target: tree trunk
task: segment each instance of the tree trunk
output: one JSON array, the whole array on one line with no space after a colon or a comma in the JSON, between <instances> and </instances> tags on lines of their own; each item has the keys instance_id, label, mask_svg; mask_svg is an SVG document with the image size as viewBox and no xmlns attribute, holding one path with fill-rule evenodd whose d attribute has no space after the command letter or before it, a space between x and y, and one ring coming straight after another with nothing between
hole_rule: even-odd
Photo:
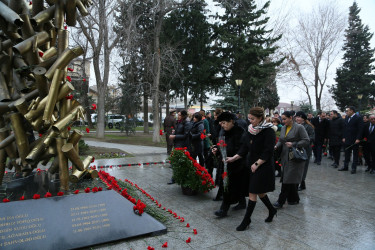
<instances>
[{"instance_id":1,"label":"tree trunk","mask_svg":"<svg viewBox=\"0 0 375 250\"><path fill-rule=\"evenodd\" d=\"M162 16L158 18L155 29L154 46L154 61L153 70L154 76L152 89L153 101L153 115L154 119L153 128L153 142L160 142L160 136L159 132L160 128L159 109L159 89L160 81L161 61L160 40L160 36L162 24L163 16L159 15Z\"/></svg>"},{"instance_id":2,"label":"tree trunk","mask_svg":"<svg viewBox=\"0 0 375 250\"><path fill-rule=\"evenodd\" d=\"M143 105L144 121L144 133L147 134L149 133L149 127L148 110L148 94L147 96L146 91L144 91L143 99L144 107Z\"/></svg>"}]
</instances>

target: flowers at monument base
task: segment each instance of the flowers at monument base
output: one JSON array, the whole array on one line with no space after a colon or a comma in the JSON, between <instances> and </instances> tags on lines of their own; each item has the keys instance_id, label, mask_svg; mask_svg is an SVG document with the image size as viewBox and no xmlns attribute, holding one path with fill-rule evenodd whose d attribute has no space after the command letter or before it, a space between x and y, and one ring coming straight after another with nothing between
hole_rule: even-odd
<instances>
[{"instance_id":1,"label":"flowers at monument base","mask_svg":"<svg viewBox=\"0 0 375 250\"><path fill-rule=\"evenodd\" d=\"M193 232L196 236L197 232L197 229L193 229Z\"/></svg>"},{"instance_id":2,"label":"flowers at monument base","mask_svg":"<svg viewBox=\"0 0 375 250\"><path fill-rule=\"evenodd\" d=\"M154 250L156 248L154 248L150 246L149 247L148 245L147 250Z\"/></svg>"},{"instance_id":3,"label":"flowers at monument base","mask_svg":"<svg viewBox=\"0 0 375 250\"><path fill-rule=\"evenodd\" d=\"M169 158L170 162L172 166L173 174L173 178L175 182L183 187L188 187L194 190L203 192L207 192L214 188L214 182L211 176L208 172L207 169L200 165L196 160L191 157L189 152L184 148L175 148Z\"/></svg>"},{"instance_id":4,"label":"flowers at monument base","mask_svg":"<svg viewBox=\"0 0 375 250\"><path fill-rule=\"evenodd\" d=\"M22 196L21 195L20 200L25 200L25 196Z\"/></svg>"},{"instance_id":5,"label":"flowers at monument base","mask_svg":"<svg viewBox=\"0 0 375 250\"><path fill-rule=\"evenodd\" d=\"M89 133L90 133L90 132L89 128L86 128L86 132Z\"/></svg>"},{"instance_id":6,"label":"flowers at monument base","mask_svg":"<svg viewBox=\"0 0 375 250\"><path fill-rule=\"evenodd\" d=\"M33 199L40 199L41 196L38 194L34 194L33 197Z\"/></svg>"},{"instance_id":7,"label":"flowers at monument base","mask_svg":"<svg viewBox=\"0 0 375 250\"><path fill-rule=\"evenodd\" d=\"M57 193L57 196L63 196L64 194L64 193L60 191L60 192Z\"/></svg>"},{"instance_id":8,"label":"flowers at monument base","mask_svg":"<svg viewBox=\"0 0 375 250\"><path fill-rule=\"evenodd\" d=\"M49 192L47 192L44 196L45 198L52 197L52 194Z\"/></svg>"},{"instance_id":9,"label":"flowers at monument base","mask_svg":"<svg viewBox=\"0 0 375 250\"><path fill-rule=\"evenodd\" d=\"M168 246L168 242L165 242L162 246L163 248L167 248Z\"/></svg>"},{"instance_id":10,"label":"flowers at monument base","mask_svg":"<svg viewBox=\"0 0 375 250\"><path fill-rule=\"evenodd\" d=\"M190 224L188 222L186 226L188 229L190 226Z\"/></svg>"},{"instance_id":11,"label":"flowers at monument base","mask_svg":"<svg viewBox=\"0 0 375 250\"><path fill-rule=\"evenodd\" d=\"M90 188L88 186L84 191L86 192L84 193L89 193L90 192Z\"/></svg>"},{"instance_id":12,"label":"flowers at monument base","mask_svg":"<svg viewBox=\"0 0 375 250\"><path fill-rule=\"evenodd\" d=\"M3 201L3 203L6 203L11 201L7 198L4 198Z\"/></svg>"},{"instance_id":13,"label":"flowers at monument base","mask_svg":"<svg viewBox=\"0 0 375 250\"><path fill-rule=\"evenodd\" d=\"M191 241L191 237L189 237L186 241L186 243L190 243Z\"/></svg>"},{"instance_id":14,"label":"flowers at monument base","mask_svg":"<svg viewBox=\"0 0 375 250\"><path fill-rule=\"evenodd\" d=\"M74 191L74 194L78 194L80 191L78 189Z\"/></svg>"}]
</instances>

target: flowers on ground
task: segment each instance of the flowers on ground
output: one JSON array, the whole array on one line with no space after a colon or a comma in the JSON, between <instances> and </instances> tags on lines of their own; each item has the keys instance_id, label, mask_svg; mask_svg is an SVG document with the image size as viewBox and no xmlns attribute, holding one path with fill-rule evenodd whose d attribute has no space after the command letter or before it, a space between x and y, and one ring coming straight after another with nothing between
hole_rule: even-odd
<instances>
[{"instance_id":1,"label":"flowers on ground","mask_svg":"<svg viewBox=\"0 0 375 250\"><path fill-rule=\"evenodd\" d=\"M169 158L173 171L173 178L175 182L183 187L188 187L194 190L198 191L205 192L209 191L214 188L214 182L211 176L205 168L199 164L196 160L191 157L189 152L184 148L175 148Z\"/></svg>"}]
</instances>

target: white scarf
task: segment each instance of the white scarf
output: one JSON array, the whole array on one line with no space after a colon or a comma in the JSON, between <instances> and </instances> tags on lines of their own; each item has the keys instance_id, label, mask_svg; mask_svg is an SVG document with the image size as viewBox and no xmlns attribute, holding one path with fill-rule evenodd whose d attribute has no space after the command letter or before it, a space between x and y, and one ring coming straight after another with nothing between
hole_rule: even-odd
<instances>
[{"instance_id":1,"label":"white scarf","mask_svg":"<svg viewBox=\"0 0 375 250\"><path fill-rule=\"evenodd\" d=\"M248 130L252 135L256 135L262 131L263 129L272 127L274 125L271 123L267 123L264 119L264 121L257 125L258 126L253 127L252 124L249 125Z\"/></svg>"}]
</instances>

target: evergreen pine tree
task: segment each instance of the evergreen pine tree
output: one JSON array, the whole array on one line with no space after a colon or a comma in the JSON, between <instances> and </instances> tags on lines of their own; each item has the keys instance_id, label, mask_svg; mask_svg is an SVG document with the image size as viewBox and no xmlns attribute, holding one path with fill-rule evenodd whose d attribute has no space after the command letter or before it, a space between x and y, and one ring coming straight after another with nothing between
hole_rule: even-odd
<instances>
[{"instance_id":1,"label":"evergreen pine tree","mask_svg":"<svg viewBox=\"0 0 375 250\"><path fill-rule=\"evenodd\" d=\"M358 7L356 1L349 9L349 26L345 31L345 43L343 47L344 53L343 59L344 61L343 65L336 70L337 77L335 78L337 85L332 87L331 91L338 107L343 111L347 105L353 105L359 107L361 103L366 106L369 102L369 97L374 96L375 92L373 83L371 83L374 79L374 74L371 73L375 68L372 64L375 60L374 55L375 50L370 48L370 41L373 35L369 30L368 26L363 24L359 16L360 8ZM357 98L358 93L363 95L362 101Z\"/></svg>"},{"instance_id":2,"label":"evergreen pine tree","mask_svg":"<svg viewBox=\"0 0 375 250\"><path fill-rule=\"evenodd\" d=\"M274 81L276 67L281 64L282 60L271 60L272 54L277 50L275 43L282 37L280 36L273 38L269 36L271 30L267 30L265 26L269 20L265 15L270 2L268 1L263 7L258 10L254 0L215 0L225 9L225 13L221 16L217 16L218 21L215 26L216 54L221 60L221 70L222 79L225 84L230 84L235 87L235 79L243 79L241 90L241 95L244 101L251 105L256 105L261 104L258 95L272 89L271 85ZM273 91L273 93L278 100L277 91ZM266 108L275 108L271 106L263 106ZM262 104L267 104L267 101Z\"/></svg>"}]
</instances>

